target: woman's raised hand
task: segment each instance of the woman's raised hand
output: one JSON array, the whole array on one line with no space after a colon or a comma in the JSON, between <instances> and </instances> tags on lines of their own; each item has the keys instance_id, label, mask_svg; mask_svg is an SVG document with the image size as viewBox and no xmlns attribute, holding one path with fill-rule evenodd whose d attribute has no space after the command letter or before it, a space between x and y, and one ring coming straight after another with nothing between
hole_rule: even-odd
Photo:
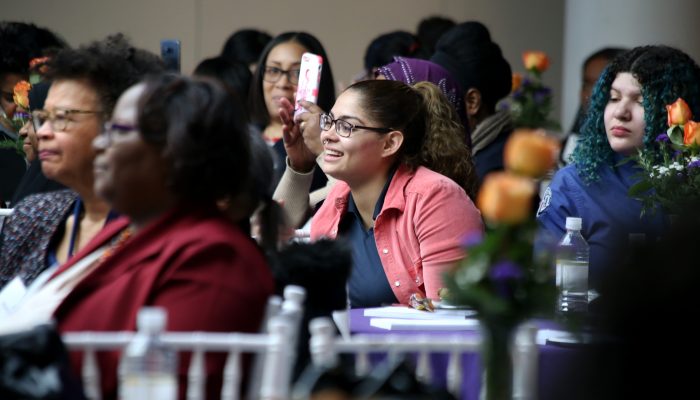
<instances>
[{"instance_id":1,"label":"woman's raised hand","mask_svg":"<svg viewBox=\"0 0 700 400\"><path fill-rule=\"evenodd\" d=\"M293 104L285 98L281 98L280 105L279 114L283 124L283 139L291 167L296 171L305 173L311 171L315 162L316 156L321 153L323 149L320 139L320 116L323 110L315 104L301 100L300 103L307 111L293 118L294 112Z\"/></svg>"}]
</instances>

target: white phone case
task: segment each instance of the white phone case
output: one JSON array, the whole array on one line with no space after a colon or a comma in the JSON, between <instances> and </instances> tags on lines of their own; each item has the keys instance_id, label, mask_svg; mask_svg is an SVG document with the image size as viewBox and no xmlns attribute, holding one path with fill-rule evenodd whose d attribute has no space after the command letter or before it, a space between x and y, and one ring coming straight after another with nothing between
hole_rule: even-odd
<instances>
[{"instance_id":1,"label":"white phone case","mask_svg":"<svg viewBox=\"0 0 700 400\"><path fill-rule=\"evenodd\" d=\"M299 100L303 100L316 103L318 96L318 92L320 83L323 60L321 56L308 52L303 54L300 69L300 74L297 88L295 104L295 117L300 114L307 111L299 105Z\"/></svg>"}]
</instances>

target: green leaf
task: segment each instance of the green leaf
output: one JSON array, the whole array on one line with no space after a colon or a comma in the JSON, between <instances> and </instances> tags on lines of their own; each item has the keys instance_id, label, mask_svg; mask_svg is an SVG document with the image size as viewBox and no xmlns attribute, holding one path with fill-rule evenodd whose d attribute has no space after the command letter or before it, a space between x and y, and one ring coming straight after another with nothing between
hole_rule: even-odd
<instances>
[{"instance_id":1,"label":"green leaf","mask_svg":"<svg viewBox=\"0 0 700 400\"><path fill-rule=\"evenodd\" d=\"M683 129L678 125L674 125L667 130L667 134L669 137L672 143L678 145L683 145Z\"/></svg>"},{"instance_id":2,"label":"green leaf","mask_svg":"<svg viewBox=\"0 0 700 400\"><path fill-rule=\"evenodd\" d=\"M647 192L653 188L653 183L647 180L643 180L633 185L632 185L628 191L628 196L635 198Z\"/></svg>"}]
</instances>

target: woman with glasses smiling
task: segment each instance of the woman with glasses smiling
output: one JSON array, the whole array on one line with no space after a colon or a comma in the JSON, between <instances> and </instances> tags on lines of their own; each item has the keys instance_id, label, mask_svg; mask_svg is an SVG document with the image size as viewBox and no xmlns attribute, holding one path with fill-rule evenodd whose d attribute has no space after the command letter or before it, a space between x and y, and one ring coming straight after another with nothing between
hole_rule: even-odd
<instances>
[{"instance_id":1,"label":"woman with glasses smiling","mask_svg":"<svg viewBox=\"0 0 700 400\"><path fill-rule=\"evenodd\" d=\"M283 124L278 112L282 106L283 99L293 103L297 87L302 54L307 51L324 57L318 96L318 105L326 110L331 107L335 98L334 81L329 61L322 45L314 36L304 32L286 32L277 36L270 41L263 51L253 77L253 83L249 95L249 108L251 112L251 121L256 128L261 130L265 141L274 148L279 157L275 163L276 177L277 181L283 172L286 153L282 140ZM324 174L318 170L312 185L314 189L323 186L326 181Z\"/></svg>"},{"instance_id":2,"label":"woman with glasses smiling","mask_svg":"<svg viewBox=\"0 0 700 400\"><path fill-rule=\"evenodd\" d=\"M92 239L113 216L108 205L94 194L92 162L96 154L90 143L102 130L104 120L110 116L115 103L120 93L147 74L162 71L162 65L157 56L132 47L122 35L115 35L76 50L62 50L50 61L48 77L52 82L43 109L33 111L32 116L38 139L38 153L43 173L49 178L59 182L70 189L29 196L17 204L12 215L5 222L0 250L0 287L17 275L28 285L35 280L40 273L50 267L55 267L66 262Z\"/></svg>"},{"instance_id":3,"label":"woman with glasses smiling","mask_svg":"<svg viewBox=\"0 0 700 400\"><path fill-rule=\"evenodd\" d=\"M324 172L338 181L311 222L311 236L314 240L322 237L343 238L351 243L354 264L348 284L351 307L369 307L398 302L407 305L412 294L435 298L442 285L441 274L464 255L460 243L466 234L482 233L481 215L463 189L451 179L429 169L437 162L445 145L451 145L450 132L464 133L455 111L446 98L435 85L421 81L412 87L398 81L374 80L356 83L341 94L330 112L321 116Z\"/></svg>"}]
</instances>

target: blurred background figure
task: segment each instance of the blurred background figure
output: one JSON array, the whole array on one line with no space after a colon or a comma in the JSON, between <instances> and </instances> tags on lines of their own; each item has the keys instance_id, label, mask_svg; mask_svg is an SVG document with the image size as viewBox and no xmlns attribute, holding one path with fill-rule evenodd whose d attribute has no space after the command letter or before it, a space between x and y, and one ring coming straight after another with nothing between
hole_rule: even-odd
<instances>
[{"instance_id":1,"label":"blurred background figure","mask_svg":"<svg viewBox=\"0 0 700 400\"><path fill-rule=\"evenodd\" d=\"M436 51L430 60L446 69L460 84L471 140L472 153L480 186L487 173L504 170L503 155L505 144L513 130L510 113L506 110L496 111L496 103L510 93L512 85L512 74L510 65L502 54L500 46L492 40L488 28L479 22L471 21L457 25L444 34L436 45Z\"/></svg>"},{"instance_id":2,"label":"blurred background figure","mask_svg":"<svg viewBox=\"0 0 700 400\"><path fill-rule=\"evenodd\" d=\"M11 199L26 169L27 165L22 155L10 145L18 140L18 133L23 124L14 120L17 107L13 99L14 87L21 80L29 81L30 61L48 55L67 46L65 42L53 32L35 25L19 22L0 22L0 142L2 146L0 150L0 207L5 207L7 202Z\"/></svg>"},{"instance_id":3,"label":"blurred background figure","mask_svg":"<svg viewBox=\"0 0 700 400\"><path fill-rule=\"evenodd\" d=\"M598 50L587 57L583 64L581 77L580 100L578 112L568 135L563 138L562 149L560 157L560 161L562 165L568 165L570 162L570 157L574 150L583 124L593 88L598 79L611 60L628 49L609 47Z\"/></svg>"},{"instance_id":4,"label":"blurred background figure","mask_svg":"<svg viewBox=\"0 0 700 400\"><path fill-rule=\"evenodd\" d=\"M272 38L267 32L254 29L243 29L235 32L228 38L223 47L220 56L228 59L231 61L236 61L244 63L253 74L257 66L257 62L265 47Z\"/></svg>"},{"instance_id":5,"label":"blurred background figure","mask_svg":"<svg viewBox=\"0 0 700 400\"><path fill-rule=\"evenodd\" d=\"M379 36L372 40L366 50L363 61L364 71L353 78L353 82L375 78L375 73L378 68L387 64L391 63L396 56L411 57L415 57L421 47L418 38L412 33L405 31L393 31Z\"/></svg>"},{"instance_id":6,"label":"blurred background figure","mask_svg":"<svg viewBox=\"0 0 700 400\"><path fill-rule=\"evenodd\" d=\"M284 169L286 152L282 139L283 133L283 124L279 114L282 99L293 104L298 82L299 70L303 53L310 52L323 57L323 63L317 103L324 110L330 109L335 99L334 80L330 63L325 50L319 40L312 35L305 32L286 32L275 37L265 48L260 58L260 62L253 77L249 98L252 125L260 131L266 143L274 148L277 156L275 160L275 174L274 185L278 182ZM319 169L315 174L311 190L324 186L327 180Z\"/></svg>"},{"instance_id":7,"label":"blurred background figure","mask_svg":"<svg viewBox=\"0 0 700 400\"><path fill-rule=\"evenodd\" d=\"M244 106L248 98L252 74L247 64L241 61L233 61L230 59L222 56L218 56L203 60L197 66L193 72L193 76L204 76L217 79L238 96ZM248 119L247 105L244 114L247 121Z\"/></svg>"},{"instance_id":8,"label":"blurred background figure","mask_svg":"<svg viewBox=\"0 0 700 400\"><path fill-rule=\"evenodd\" d=\"M41 162L38 156L38 142L37 131L31 119L20 131L20 137L24 137L24 152L29 165L20 182L11 200L11 204L16 204L23 199L31 194L48 192L65 188L65 186L54 180L47 178L43 173L41 167ZM45 100L51 84L50 82L40 82L33 85L29 93L29 112L43 109Z\"/></svg>"},{"instance_id":9,"label":"blurred background figure","mask_svg":"<svg viewBox=\"0 0 700 400\"><path fill-rule=\"evenodd\" d=\"M419 58L428 59L433 55L437 43L444 33L448 31L457 24L451 19L439 16L431 16L420 21L417 30L417 36L420 43L420 48L415 56Z\"/></svg>"}]
</instances>

